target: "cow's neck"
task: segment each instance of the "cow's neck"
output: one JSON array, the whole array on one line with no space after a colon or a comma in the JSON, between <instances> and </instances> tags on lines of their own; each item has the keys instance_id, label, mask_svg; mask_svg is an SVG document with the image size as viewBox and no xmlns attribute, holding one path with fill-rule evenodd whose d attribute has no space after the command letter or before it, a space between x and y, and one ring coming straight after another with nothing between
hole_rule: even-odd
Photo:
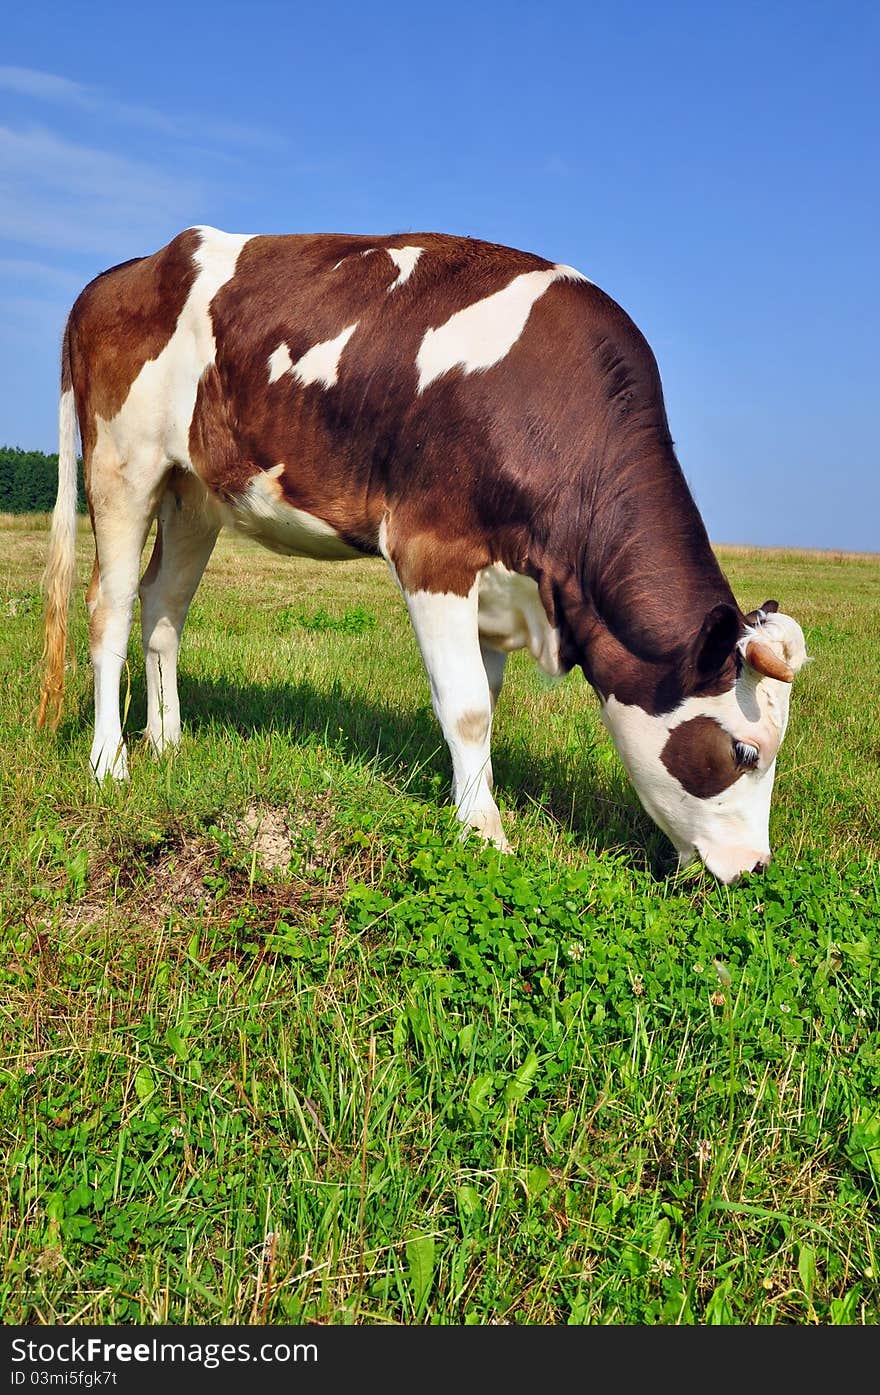
<instances>
[{"instance_id":1,"label":"cow's neck","mask_svg":"<svg viewBox=\"0 0 880 1395\"><path fill-rule=\"evenodd\" d=\"M661 710L681 698L676 686L680 659L693 643L707 612L720 602L737 607L732 591L716 560L705 529L670 444L600 477L577 537L569 537L567 574L555 591L567 661L581 665L593 686L604 696L613 691L622 701L642 701Z\"/></svg>"}]
</instances>

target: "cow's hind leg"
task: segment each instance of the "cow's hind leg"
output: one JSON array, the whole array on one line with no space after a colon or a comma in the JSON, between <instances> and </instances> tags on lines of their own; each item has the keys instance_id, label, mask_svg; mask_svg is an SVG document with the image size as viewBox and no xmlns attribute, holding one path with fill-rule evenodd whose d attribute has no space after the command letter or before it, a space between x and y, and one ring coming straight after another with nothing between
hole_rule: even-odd
<instances>
[{"instance_id":1,"label":"cow's hind leg","mask_svg":"<svg viewBox=\"0 0 880 1395\"><path fill-rule=\"evenodd\" d=\"M156 539L151 559L140 585L141 623L147 685L147 736L156 755L180 742L181 726L177 679L177 663L182 630L193 597L213 549L220 525L216 510L201 482L178 468L170 476L158 510Z\"/></svg>"},{"instance_id":2,"label":"cow's hind leg","mask_svg":"<svg viewBox=\"0 0 880 1395\"><path fill-rule=\"evenodd\" d=\"M89 760L98 781L109 775L121 780L127 777L127 757L123 740L120 707L120 680L126 659L143 544L154 516L162 473L133 470L123 469L111 451L99 451L92 457L89 482L96 547L96 562L88 594L90 648L95 684L95 731Z\"/></svg>"},{"instance_id":3,"label":"cow's hind leg","mask_svg":"<svg viewBox=\"0 0 880 1395\"><path fill-rule=\"evenodd\" d=\"M502 667L490 658L487 666L478 635L478 586L476 582L467 597L421 590L404 594L431 685L433 706L451 753L453 768L453 791L458 817L505 851L509 847L491 791L490 742L494 699L500 686Z\"/></svg>"}]
</instances>

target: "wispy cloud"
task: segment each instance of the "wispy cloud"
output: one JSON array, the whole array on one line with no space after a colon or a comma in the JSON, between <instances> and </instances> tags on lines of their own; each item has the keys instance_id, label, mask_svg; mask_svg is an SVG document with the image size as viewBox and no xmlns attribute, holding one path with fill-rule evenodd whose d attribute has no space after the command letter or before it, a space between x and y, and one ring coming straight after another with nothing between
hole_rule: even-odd
<instances>
[{"instance_id":1,"label":"wispy cloud","mask_svg":"<svg viewBox=\"0 0 880 1395\"><path fill-rule=\"evenodd\" d=\"M104 255L128 256L156 245L156 241L197 220L206 198L202 181L162 171L146 163L66 140L43 128L33 127L23 130L0 126L0 237L12 242Z\"/></svg>"},{"instance_id":2,"label":"wispy cloud","mask_svg":"<svg viewBox=\"0 0 880 1395\"><path fill-rule=\"evenodd\" d=\"M277 148L280 143L277 134L239 123L213 120L182 113L174 114L148 106L121 101L105 90L81 83L59 75L24 67L0 66L0 89L20 96L97 114L115 121L164 134L175 139L190 141L212 141L248 146L259 145Z\"/></svg>"},{"instance_id":3,"label":"wispy cloud","mask_svg":"<svg viewBox=\"0 0 880 1395\"><path fill-rule=\"evenodd\" d=\"M0 65L0 88L10 91L44 100L80 103L83 95L87 90L83 85L59 76L27 68Z\"/></svg>"},{"instance_id":4,"label":"wispy cloud","mask_svg":"<svg viewBox=\"0 0 880 1395\"><path fill-rule=\"evenodd\" d=\"M81 286L81 274L31 258L15 257L0 257L0 281L9 282L17 286L23 284L68 292L77 291Z\"/></svg>"},{"instance_id":5,"label":"wispy cloud","mask_svg":"<svg viewBox=\"0 0 880 1395\"><path fill-rule=\"evenodd\" d=\"M26 360L34 382L42 374L53 395L58 349L63 321L79 289L100 269L130 257L155 251L185 226L211 221L223 204L230 163L239 170L254 160L255 151L279 150L280 138L234 122L142 105L63 75L24 67L0 66L0 96L5 114L0 119L0 358L5 366L0 378L0 435L17 435L19 365Z\"/></svg>"}]
</instances>

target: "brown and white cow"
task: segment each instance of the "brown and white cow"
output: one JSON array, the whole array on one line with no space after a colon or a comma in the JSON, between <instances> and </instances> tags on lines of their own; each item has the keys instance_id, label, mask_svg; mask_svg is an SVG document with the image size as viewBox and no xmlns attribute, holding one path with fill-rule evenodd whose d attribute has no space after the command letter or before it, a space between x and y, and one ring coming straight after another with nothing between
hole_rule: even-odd
<instances>
[{"instance_id":1,"label":"brown and white cow","mask_svg":"<svg viewBox=\"0 0 880 1395\"><path fill-rule=\"evenodd\" d=\"M644 806L686 861L696 854L725 882L768 862L769 808L777 752L786 728L791 677L806 659L802 631L771 602L744 616L721 572L673 450L654 355L627 315L582 274L531 254L466 238L432 234L372 238L346 235L242 236L205 227L186 230L158 253L109 269L84 289L70 314L63 346L59 483L47 571L46 664L40 719L58 720L63 691L69 596L73 577L76 427L79 423L97 553L88 602L96 711L91 763L97 778L127 775L118 697L135 599L139 589L147 684L147 734L157 753L181 738L176 666L185 616L222 524L230 525L282 553L332 560L382 554L403 591L429 677L434 707L451 752L458 817L504 848L507 844L491 789L490 734L507 652L525 647L551 675L579 664L600 698L603 717ZM140 554L154 518L158 525L152 557L138 588Z\"/></svg>"}]
</instances>

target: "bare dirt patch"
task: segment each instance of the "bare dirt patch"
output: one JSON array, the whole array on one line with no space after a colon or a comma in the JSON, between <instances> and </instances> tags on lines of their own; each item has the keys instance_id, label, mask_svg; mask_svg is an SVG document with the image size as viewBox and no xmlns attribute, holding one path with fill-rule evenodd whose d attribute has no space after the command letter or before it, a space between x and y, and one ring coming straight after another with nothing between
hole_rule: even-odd
<instances>
[{"instance_id":1,"label":"bare dirt patch","mask_svg":"<svg viewBox=\"0 0 880 1395\"><path fill-rule=\"evenodd\" d=\"M292 844L287 822L286 812L279 809L252 804L247 810L238 830L251 844L262 871L270 873L287 871L290 863Z\"/></svg>"}]
</instances>

